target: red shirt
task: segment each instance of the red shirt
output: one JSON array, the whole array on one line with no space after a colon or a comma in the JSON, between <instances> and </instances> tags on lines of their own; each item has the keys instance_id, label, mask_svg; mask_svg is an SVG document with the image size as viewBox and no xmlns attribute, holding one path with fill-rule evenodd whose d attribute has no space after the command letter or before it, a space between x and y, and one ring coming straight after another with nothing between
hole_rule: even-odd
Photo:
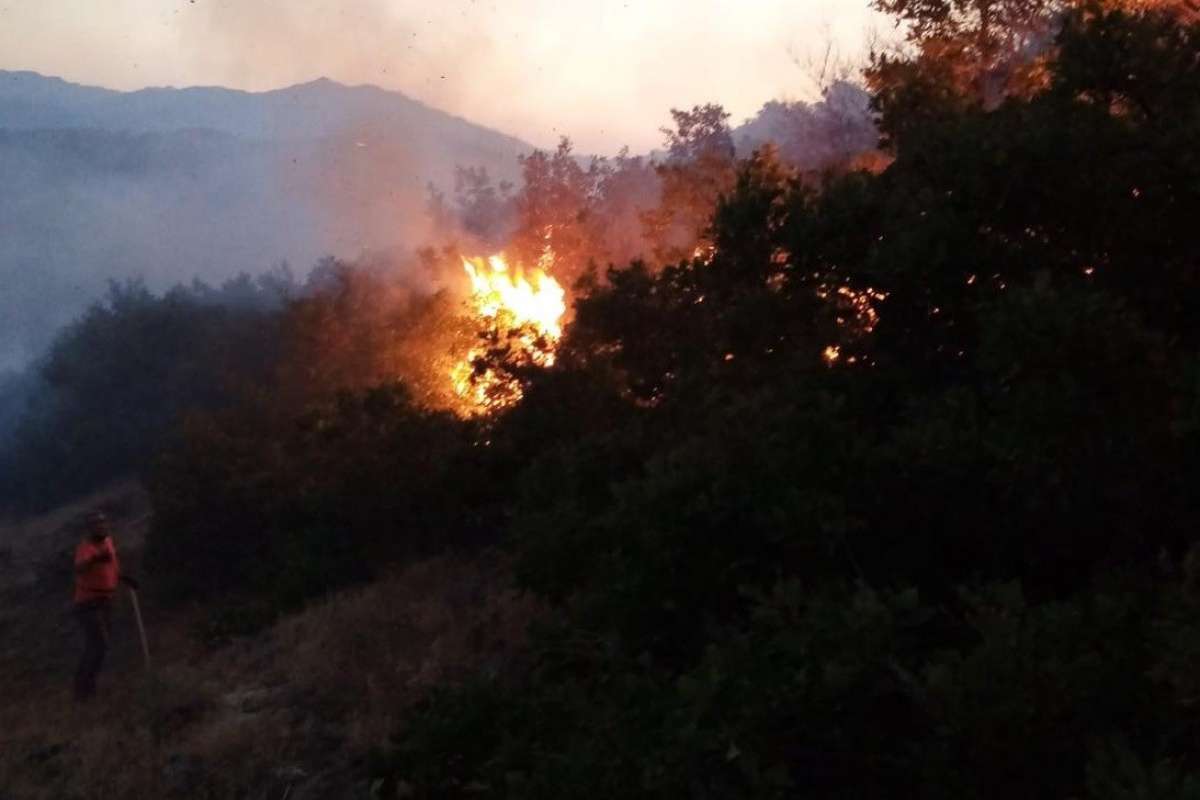
<instances>
[{"instance_id":1,"label":"red shirt","mask_svg":"<svg viewBox=\"0 0 1200 800\"><path fill-rule=\"evenodd\" d=\"M75 586L74 601L76 604L93 600L113 597L117 589L119 573L119 565L112 537L107 537L98 544L87 538L78 545L75 552L74 563L77 569ZM90 564L82 572L78 571L78 567L100 553L107 553L111 556L109 560Z\"/></svg>"}]
</instances>

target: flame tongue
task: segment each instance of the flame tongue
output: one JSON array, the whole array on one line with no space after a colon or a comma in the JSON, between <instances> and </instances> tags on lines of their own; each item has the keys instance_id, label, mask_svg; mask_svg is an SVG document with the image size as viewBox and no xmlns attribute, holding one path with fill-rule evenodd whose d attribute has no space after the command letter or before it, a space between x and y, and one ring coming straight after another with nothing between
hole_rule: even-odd
<instances>
[{"instance_id":1,"label":"flame tongue","mask_svg":"<svg viewBox=\"0 0 1200 800\"><path fill-rule=\"evenodd\" d=\"M472 292L467 304L482 330L508 337L511 345L532 362L541 366L551 366L554 362L554 350L562 334L562 318L566 311L565 290L541 269L524 270L519 266L511 270L503 257L496 255L488 258L463 259L464 268L471 281ZM520 399L520 387L512 380L490 368L479 374L474 362L485 354L481 349L473 349L450 371L455 391L464 404L463 413L473 415L508 406Z\"/></svg>"},{"instance_id":2,"label":"flame tongue","mask_svg":"<svg viewBox=\"0 0 1200 800\"><path fill-rule=\"evenodd\" d=\"M528 280L521 268L511 271L501 256L490 256L485 264L482 258L463 259L464 267L471 280L473 289L471 301L477 314L485 318L498 318L503 311L511 316L510 327L532 326L539 335L555 341L562 336L561 319L566 310L565 292L557 282L539 269L531 270Z\"/></svg>"}]
</instances>

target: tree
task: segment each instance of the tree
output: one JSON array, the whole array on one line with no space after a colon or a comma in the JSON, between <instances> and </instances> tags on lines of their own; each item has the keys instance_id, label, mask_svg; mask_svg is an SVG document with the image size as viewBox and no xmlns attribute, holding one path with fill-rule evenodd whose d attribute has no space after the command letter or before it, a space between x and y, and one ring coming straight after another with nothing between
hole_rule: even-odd
<instances>
[{"instance_id":1,"label":"tree","mask_svg":"<svg viewBox=\"0 0 1200 800\"><path fill-rule=\"evenodd\" d=\"M593 217L594 204L597 200L602 173L601 161L593 160L586 169L574 155L571 142L564 136L553 154L538 150L521 158L523 184L515 199L517 228L509 246L519 262L527 266L543 265L569 277L582 272L590 255L597 251L598 235Z\"/></svg>"},{"instance_id":2,"label":"tree","mask_svg":"<svg viewBox=\"0 0 1200 800\"><path fill-rule=\"evenodd\" d=\"M897 18L897 24L905 24L908 43L916 48L916 58L911 60L878 53L868 74L877 93L897 81L912 80L911 74L914 70L927 80L944 85L959 96L992 109L1006 96L1016 93L1025 95L1043 85L1045 73L1041 58L1050 47L1062 12L1069 1L1057 0L877 0L876 8Z\"/></svg>"},{"instance_id":3,"label":"tree","mask_svg":"<svg viewBox=\"0 0 1200 800\"><path fill-rule=\"evenodd\" d=\"M735 149L728 123L729 115L720 105L708 104L687 110L671 109L675 128L662 128L667 157L656 167L663 186L658 207L642 215L646 238L651 244L657 263L677 263L707 248L710 243L707 234L708 222L720 196L731 189L735 175Z\"/></svg>"},{"instance_id":4,"label":"tree","mask_svg":"<svg viewBox=\"0 0 1200 800\"><path fill-rule=\"evenodd\" d=\"M821 101L812 103L769 100L741 130L742 136L738 143L739 154L745 157L753 149L767 143L775 144L782 160L804 171L814 172L845 167L854 163L856 157L873 152L878 144L878 136L870 106L870 95L860 87L845 81L837 81L824 88Z\"/></svg>"},{"instance_id":5,"label":"tree","mask_svg":"<svg viewBox=\"0 0 1200 800\"><path fill-rule=\"evenodd\" d=\"M266 381L280 358L277 312L292 284L283 278L256 281L242 275L215 289L201 283L155 295L139 282L113 283L105 300L92 305L80 318L59 334L49 352L37 366L37 381L27 385L27 400L14 424L7 444L4 482L0 484L0 506L37 510L142 469L180 415L191 409L220 407L230 402L244 386Z\"/></svg>"},{"instance_id":6,"label":"tree","mask_svg":"<svg viewBox=\"0 0 1200 800\"><path fill-rule=\"evenodd\" d=\"M1113 11L1066 15L1045 89L995 105L956 97L934 109L898 84L889 111L896 159L883 173L847 172L806 183L764 151L739 166L708 227L712 250L657 269L634 263L586 286L553 368L531 376L523 403L489 430L489 441L520 467L507 527L520 580L557 609L533 637L529 664L437 693L410 717L377 773L385 790L402 778L415 796L464 796L483 787L497 797L980 797L1191 797L1200 784L1195 732L1197 504L1191 487L1200 474L1200 337L1182 309L1194 306L1200 198L1195 194L1198 33L1166 14Z\"/></svg>"}]
</instances>

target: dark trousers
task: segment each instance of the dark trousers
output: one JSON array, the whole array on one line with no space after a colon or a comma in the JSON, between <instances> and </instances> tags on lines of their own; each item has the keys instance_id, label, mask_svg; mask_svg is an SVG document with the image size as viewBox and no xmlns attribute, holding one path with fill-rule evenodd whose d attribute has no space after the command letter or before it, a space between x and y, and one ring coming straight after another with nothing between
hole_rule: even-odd
<instances>
[{"instance_id":1,"label":"dark trousers","mask_svg":"<svg viewBox=\"0 0 1200 800\"><path fill-rule=\"evenodd\" d=\"M80 623L84 635L85 647L76 672L74 689L76 699L82 701L90 698L96 693L96 682L108 650L111 625L112 607L112 599L99 599L80 603L75 606L75 614Z\"/></svg>"}]
</instances>

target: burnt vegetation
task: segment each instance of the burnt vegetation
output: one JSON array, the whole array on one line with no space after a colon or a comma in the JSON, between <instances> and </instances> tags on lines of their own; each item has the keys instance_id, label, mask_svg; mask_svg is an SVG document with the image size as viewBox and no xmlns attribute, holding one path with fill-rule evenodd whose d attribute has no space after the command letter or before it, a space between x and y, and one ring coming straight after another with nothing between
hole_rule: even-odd
<instances>
[{"instance_id":1,"label":"burnt vegetation","mask_svg":"<svg viewBox=\"0 0 1200 800\"><path fill-rule=\"evenodd\" d=\"M535 259L549 229L561 260L580 266L572 316L551 368L505 363L501 345L488 354L521 382L522 401L499 414L466 419L438 408L443 371L427 366L429 346L472 334L453 327L455 299L398 286L381 270L328 263L302 286L244 284L245 300L216 300L202 287L157 298L124 286L62 336L41 370L54 401L17 422L20 469L5 469L4 497L38 504L38 487L84 488L106 470L144 468L157 510L147 558L160 597L255 608L265 619L399 562L441 552L498 547L510 553L521 587L549 605L520 660L435 689L367 765L378 794L423 797L981 797L1195 798L1200 791L1200 539L1200 326L1200 25L1169 9L1064 8L1024 2L880 3L914 24L907 54L877 57L869 74L883 152L806 169L769 147L739 159L722 110L710 106L677 113L664 160L579 161L568 146L525 158L523 187L492 186L485 172L461 170L456 197L431 200L460 243L503 242Z\"/></svg>"}]
</instances>

